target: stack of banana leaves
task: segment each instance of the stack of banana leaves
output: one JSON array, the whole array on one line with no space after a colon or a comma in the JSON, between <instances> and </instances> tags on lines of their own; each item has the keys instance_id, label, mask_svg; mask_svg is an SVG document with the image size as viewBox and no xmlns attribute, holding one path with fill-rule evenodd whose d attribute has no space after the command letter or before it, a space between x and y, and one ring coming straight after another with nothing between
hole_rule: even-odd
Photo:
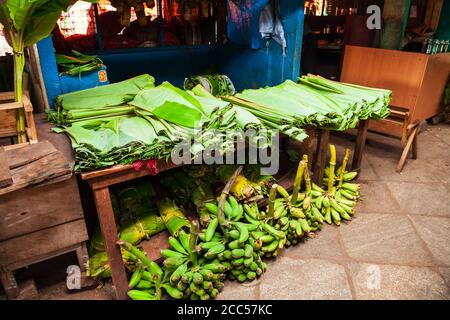
<instances>
[{"instance_id":1,"label":"stack of banana leaves","mask_svg":"<svg viewBox=\"0 0 450 320\"><path fill-rule=\"evenodd\" d=\"M190 157L194 157L205 150L217 150L223 153L234 151L235 146L235 138L244 135L243 131L238 129L255 129L252 139L260 147L266 147L271 144L272 130L267 130L258 118L246 110L236 107L213 96L200 86L195 87L192 91L185 91L165 82L155 88L153 76L143 75L123 82L67 94L57 97L56 110L49 113L49 119L58 125L53 131L67 133L71 139L76 158L75 171L85 171L97 169L119 164L129 164L137 160L156 159L168 159L175 145L181 142L189 142ZM259 139L260 134L265 136L264 140Z\"/></svg>"},{"instance_id":2,"label":"stack of banana leaves","mask_svg":"<svg viewBox=\"0 0 450 320\"><path fill-rule=\"evenodd\" d=\"M84 72L88 72L100 69L103 65L103 61L96 56L92 55L86 55L72 49L71 54L72 55L55 54L56 61L60 74L65 74L73 76L77 76Z\"/></svg>"},{"instance_id":3,"label":"stack of banana leaves","mask_svg":"<svg viewBox=\"0 0 450 320\"><path fill-rule=\"evenodd\" d=\"M387 117L389 113L388 108L391 97L391 91L382 89L370 88L332 81L316 76L304 76L299 79L298 83L288 80L278 86L259 89L253 89L245 90L234 97L225 97L224 99L245 108L263 121L269 127L276 128L281 132L299 127L303 128L309 126L340 131L355 127L359 120L364 120L370 118L376 120Z\"/></svg>"}]
</instances>

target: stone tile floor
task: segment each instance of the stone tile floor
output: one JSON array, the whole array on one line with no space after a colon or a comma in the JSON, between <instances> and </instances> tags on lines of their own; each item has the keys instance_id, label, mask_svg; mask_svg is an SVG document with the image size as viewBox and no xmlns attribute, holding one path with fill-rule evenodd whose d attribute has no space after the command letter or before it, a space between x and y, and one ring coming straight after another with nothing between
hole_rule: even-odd
<instances>
[{"instance_id":1,"label":"stone tile floor","mask_svg":"<svg viewBox=\"0 0 450 320\"><path fill-rule=\"evenodd\" d=\"M317 237L282 252L276 261L270 261L268 270L259 280L246 284L227 281L224 291L219 295L219 299L450 299L450 125L438 125L429 127L419 135L419 159L408 161L402 173L395 173L395 167L401 152L399 141L369 134L359 182L362 184L362 200L358 206L356 215L352 222L336 227L327 225ZM111 291L109 286L68 295L64 288L64 281L40 289L43 299L111 299ZM332 137L332 141L337 145L340 154L351 142L343 138Z\"/></svg>"}]
</instances>

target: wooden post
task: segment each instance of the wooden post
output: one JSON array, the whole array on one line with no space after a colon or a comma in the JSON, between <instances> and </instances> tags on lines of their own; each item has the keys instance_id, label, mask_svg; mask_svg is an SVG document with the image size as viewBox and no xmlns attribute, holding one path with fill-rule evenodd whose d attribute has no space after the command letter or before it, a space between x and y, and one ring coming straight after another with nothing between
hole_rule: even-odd
<instances>
[{"instance_id":1,"label":"wooden post","mask_svg":"<svg viewBox=\"0 0 450 320\"><path fill-rule=\"evenodd\" d=\"M355 146L355 150L353 156L352 166L352 170L360 172L359 171L361 166L362 158L366 141L367 134L368 128L369 120L361 120L359 123L358 128L358 132L356 141Z\"/></svg>"},{"instance_id":2,"label":"wooden post","mask_svg":"<svg viewBox=\"0 0 450 320\"><path fill-rule=\"evenodd\" d=\"M16 298L20 293L20 289L12 272L7 270L0 270L0 280L2 284L7 298L10 299Z\"/></svg>"},{"instance_id":3,"label":"wooden post","mask_svg":"<svg viewBox=\"0 0 450 320\"><path fill-rule=\"evenodd\" d=\"M381 48L386 49L398 50L402 48L403 37L406 25L407 20L409 15L409 11L411 3L411 0L384 0L383 15L384 26L381 38Z\"/></svg>"},{"instance_id":4,"label":"wooden post","mask_svg":"<svg viewBox=\"0 0 450 320\"><path fill-rule=\"evenodd\" d=\"M117 244L118 235L113 210L110 198L109 187L103 187L98 189L94 189L94 195L98 216L109 264L116 293L116 298L120 300L127 300L128 283L125 268L123 264L120 248Z\"/></svg>"},{"instance_id":5,"label":"wooden post","mask_svg":"<svg viewBox=\"0 0 450 320\"><path fill-rule=\"evenodd\" d=\"M329 138L330 134L329 130L319 129L317 136L317 147L316 151L314 168L313 173L313 181L318 185L320 185L323 179L324 172L327 153L329 142Z\"/></svg>"}]
</instances>

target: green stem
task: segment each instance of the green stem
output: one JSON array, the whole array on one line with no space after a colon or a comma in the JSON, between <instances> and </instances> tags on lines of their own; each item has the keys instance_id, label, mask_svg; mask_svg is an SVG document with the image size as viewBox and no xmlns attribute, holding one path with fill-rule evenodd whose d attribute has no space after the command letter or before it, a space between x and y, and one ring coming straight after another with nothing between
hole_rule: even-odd
<instances>
[{"instance_id":1,"label":"green stem","mask_svg":"<svg viewBox=\"0 0 450 320\"><path fill-rule=\"evenodd\" d=\"M198 221L192 221L190 230L189 239L190 259L194 267L195 266L197 265L197 253L196 249L198 237L199 230L199 226L197 222Z\"/></svg>"},{"instance_id":2,"label":"green stem","mask_svg":"<svg viewBox=\"0 0 450 320\"><path fill-rule=\"evenodd\" d=\"M329 149L330 147L330 163L329 161L330 167L328 181L328 195L331 196L333 192L333 185L335 177L336 154L335 146L330 144Z\"/></svg>"},{"instance_id":3,"label":"green stem","mask_svg":"<svg viewBox=\"0 0 450 320\"><path fill-rule=\"evenodd\" d=\"M277 189L278 185L277 184L273 184L271 188L269 193L268 208L267 216L270 218L273 217L274 209L274 202L276 198Z\"/></svg>"},{"instance_id":4,"label":"green stem","mask_svg":"<svg viewBox=\"0 0 450 320\"><path fill-rule=\"evenodd\" d=\"M342 163L340 175L339 180L338 188L340 188L341 187L343 182L344 176L346 170L347 164L349 158L350 150L349 148L346 148L344 158Z\"/></svg>"},{"instance_id":5,"label":"green stem","mask_svg":"<svg viewBox=\"0 0 450 320\"><path fill-rule=\"evenodd\" d=\"M24 65L25 61L23 51L23 46L17 45L14 50L14 85L15 101L23 105L23 73ZM27 141L26 133L25 128L25 116L23 108L18 108L16 112L16 124L18 136L18 143L22 143Z\"/></svg>"},{"instance_id":6,"label":"green stem","mask_svg":"<svg viewBox=\"0 0 450 320\"><path fill-rule=\"evenodd\" d=\"M304 176L305 167L305 163L303 160L299 162L299 163L294 183L291 199L291 204L294 205L297 203L299 190L300 190L303 176Z\"/></svg>"},{"instance_id":7,"label":"green stem","mask_svg":"<svg viewBox=\"0 0 450 320\"><path fill-rule=\"evenodd\" d=\"M304 172L305 184L306 190L306 194L307 196L311 194L312 186L309 171L306 164L306 167Z\"/></svg>"}]
</instances>

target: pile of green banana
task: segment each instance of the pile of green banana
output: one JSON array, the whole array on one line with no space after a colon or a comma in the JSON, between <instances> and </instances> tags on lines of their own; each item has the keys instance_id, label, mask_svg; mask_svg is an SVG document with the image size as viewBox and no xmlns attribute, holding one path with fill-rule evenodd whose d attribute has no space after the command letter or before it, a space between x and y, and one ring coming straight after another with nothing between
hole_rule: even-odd
<instances>
[{"instance_id":1,"label":"pile of green banana","mask_svg":"<svg viewBox=\"0 0 450 320\"><path fill-rule=\"evenodd\" d=\"M188 234L182 231L178 234L178 239L174 237L169 237L169 242L171 249L164 249L160 252L165 259L163 264L169 275L167 285L171 287L172 293L168 292L171 297L176 299L187 298L194 300L207 300L216 297L219 292L223 289L224 284L225 274L227 267L216 259L212 260L207 259L199 255L200 249L198 242L198 224L192 221L191 228L191 232ZM177 294L172 294L177 291Z\"/></svg>"},{"instance_id":2,"label":"pile of green banana","mask_svg":"<svg viewBox=\"0 0 450 320\"><path fill-rule=\"evenodd\" d=\"M311 193L312 197L312 201L317 209L322 213L325 222L329 224L333 223L339 226L342 220L350 221L354 213L354 208L359 198L360 185L349 182L357 176L357 172L347 172L346 169L350 150L346 149L342 165L337 172L337 176L335 175L336 157L336 151L334 145L330 145L330 163L325 172L325 176L324 181L327 185L327 191L318 186L313 183Z\"/></svg>"},{"instance_id":3,"label":"pile of green banana","mask_svg":"<svg viewBox=\"0 0 450 320\"><path fill-rule=\"evenodd\" d=\"M251 235L251 232L257 231L258 226L250 223L246 223L242 222L244 214L244 208L247 204L241 205L233 195L227 196L222 194L223 207L222 212L219 212L219 205L212 203L207 204L207 208L214 217L199 236L202 241L198 246L200 251L206 260L218 261L227 268L230 279L243 282L247 280L253 280L264 272L267 268L266 264L262 261L260 251L262 244L260 240L256 241Z\"/></svg>"}]
</instances>

